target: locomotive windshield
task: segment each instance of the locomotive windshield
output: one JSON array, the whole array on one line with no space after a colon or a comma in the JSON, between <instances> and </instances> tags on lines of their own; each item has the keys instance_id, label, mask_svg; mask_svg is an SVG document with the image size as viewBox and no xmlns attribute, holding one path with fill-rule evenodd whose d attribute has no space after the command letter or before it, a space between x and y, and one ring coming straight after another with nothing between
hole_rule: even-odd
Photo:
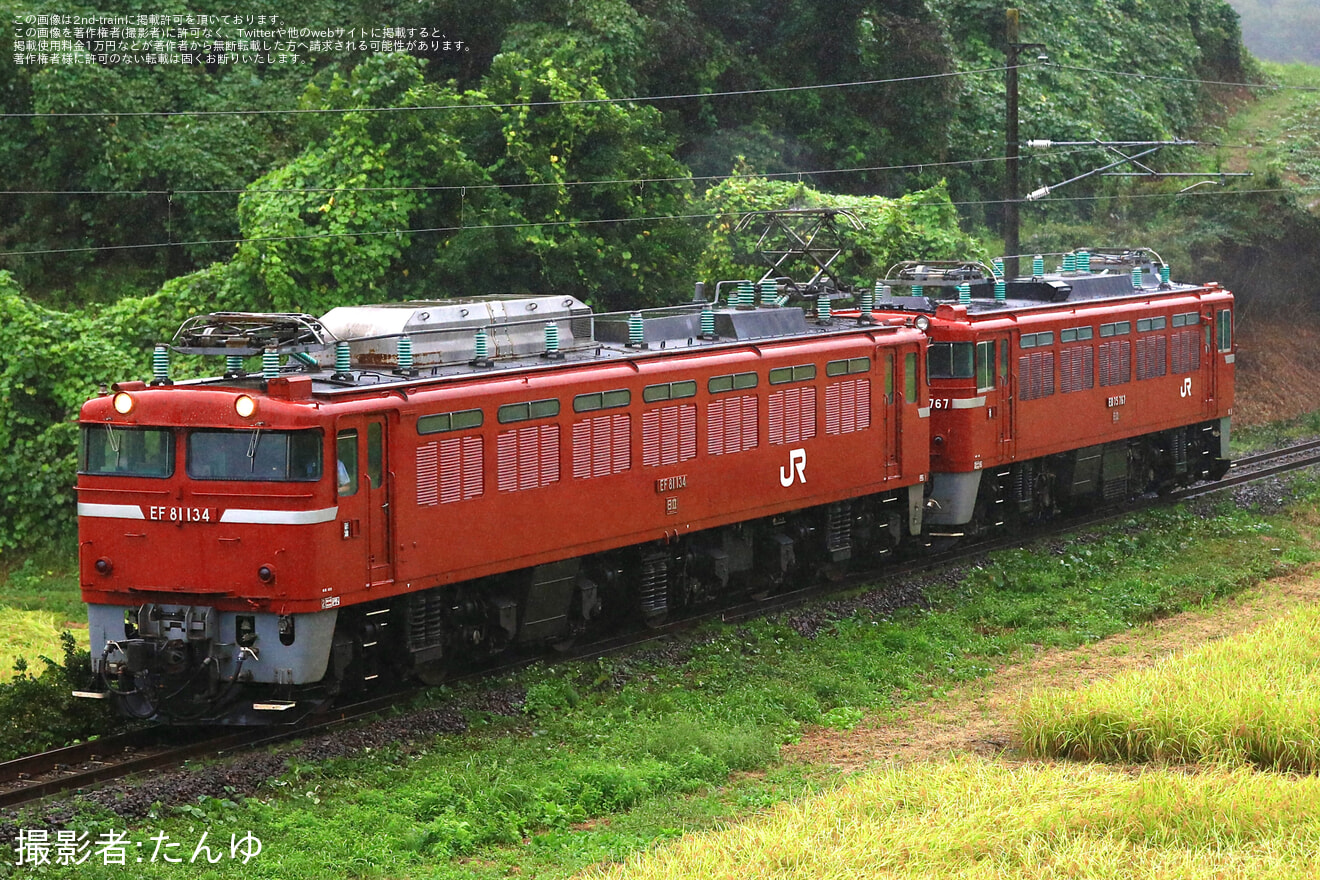
<instances>
[{"instance_id":1,"label":"locomotive windshield","mask_svg":"<svg viewBox=\"0 0 1320 880\"><path fill-rule=\"evenodd\" d=\"M173 473L174 453L173 434L169 429L125 427L106 424L82 427L79 462L79 471L84 474L150 477L168 477Z\"/></svg>"},{"instance_id":2,"label":"locomotive windshield","mask_svg":"<svg viewBox=\"0 0 1320 880\"><path fill-rule=\"evenodd\" d=\"M975 373L973 343L942 343L932 342L928 349L928 379L971 378Z\"/></svg>"},{"instance_id":3,"label":"locomotive windshield","mask_svg":"<svg viewBox=\"0 0 1320 880\"><path fill-rule=\"evenodd\" d=\"M322 434L320 430L278 431L257 429L253 430L207 430L190 432L187 444L187 473L190 478L202 480L287 481L314 481L320 478L322 471Z\"/></svg>"}]
</instances>

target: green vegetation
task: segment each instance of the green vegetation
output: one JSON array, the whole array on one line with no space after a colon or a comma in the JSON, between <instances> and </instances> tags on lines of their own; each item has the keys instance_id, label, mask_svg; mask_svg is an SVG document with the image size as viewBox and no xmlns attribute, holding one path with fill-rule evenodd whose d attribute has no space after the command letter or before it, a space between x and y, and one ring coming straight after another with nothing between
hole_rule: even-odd
<instances>
[{"instance_id":1,"label":"green vegetation","mask_svg":"<svg viewBox=\"0 0 1320 880\"><path fill-rule=\"evenodd\" d=\"M1126 773L1096 766L1036 765L1013 767L965 757L951 762L888 767L860 776L834 792L783 805L742 825L692 836L630 859L627 864L589 872L586 877L619 880L738 878L761 876L820 878L897 876L917 878L1065 877L1118 878L1179 877L1194 880L1229 877L1309 878L1320 869L1320 780L1210 771L1192 776L1169 772Z\"/></svg>"},{"instance_id":2,"label":"green vegetation","mask_svg":"<svg viewBox=\"0 0 1320 880\"><path fill-rule=\"evenodd\" d=\"M1108 761L1178 763L1217 762L1254 765L1265 769L1312 773L1320 769L1320 734L1314 722L1320 711L1320 649L1314 637L1320 614L1316 609L1301 609L1256 631L1200 647L1147 668L1093 684L1079 692L1055 691L1035 695L1023 706L1018 729L1028 754Z\"/></svg>"},{"instance_id":3,"label":"green vegetation","mask_svg":"<svg viewBox=\"0 0 1320 880\"><path fill-rule=\"evenodd\" d=\"M1224 506L1211 515L1178 509L1139 514L1064 544L995 554L952 586L931 588L928 606L885 615L864 597L804 614L821 626L813 638L799 633L796 615L712 630L694 640L635 655L531 670L502 685L527 694L521 719L469 710L470 733L318 764L299 763L253 800L224 805L207 800L180 810L158 809L148 824L181 839L200 830L195 811L211 814L208 827L252 829L268 847L255 876L312 877L353 864L352 874L433 877L502 876L511 865L558 877L601 860L619 860L655 841L787 798L786 785L807 793L831 781L774 768L778 747L813 723L848 729L863 713L924 697L1047 646L1075 646L1185 607L1197 606L1317 558L1312 539L1287 525ZM74 823L92 833L124 826L119 818L91 810ZM772 769L764 787L745 777L726 790L730 772ZM83 865L79 877L111 873ZM166 868L146 866L146 876L165 876Z\"/></svg>"}]
</instances>

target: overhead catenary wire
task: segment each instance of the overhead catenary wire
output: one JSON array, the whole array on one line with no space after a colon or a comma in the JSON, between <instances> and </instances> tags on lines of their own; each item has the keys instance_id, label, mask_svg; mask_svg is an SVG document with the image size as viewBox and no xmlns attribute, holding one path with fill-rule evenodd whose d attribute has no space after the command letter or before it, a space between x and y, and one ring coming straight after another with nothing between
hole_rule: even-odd
<instances>
[{"instance_id":1,"label":"overhead catenary wire","mask_svg":"<svg viewBox=\"0 0 1320 880\"><path fill-rule=\"evenodd\" d=\"M327 114L427 112L443 112L459 110L501 110L543 107L612 104L639 104L708 98L718 98L851 88L928 81L1004 71L1004 66L964 71L951 71L902 77L790 86L664 95L505 102L351 108L296 108L192 110L92 111L70 111L54 113L20 112L0 112L0 119L37 118L44 119L71 118L189 116L196 117L257 116Z\"/></svg>"},{"instance_id":2,"label":"overhead catenary wire","mask_svg":"<svg viewBox=\"0 0 1320 880\"><path fill-rule=\"evenodd\" d=\"M146 243L0 252L0 257L32 256L216 245L276 242L335 238L360 238L527 228L547 228L631 223L705 220L736 216L733 212L706 212L702 213L549 221L526 221L511 223L338 232L319 232L295 235ZM1312 186L1266 188L1246 190L1197 191L1166 193L1124 194L1120 193L1088 196L1050 197L1026 204L1041 204L1122 199L1183 198L1239 196L1293 192L1320 192L1320 185ZM910 207L939 207L950 205L955 207L999 205L1005 203L1003 199L915 202Z\"/></svg>"},{"instance_id":3,"label":"overhead catenary wire","mask_svg":"<svg viewBox=\"0 0 1320 880\"><path fill-rule=\"evenodd\" d=\"M175 196L253 194L384 192L436 192L453 191L458 192L489 189L508 190L554 187L571 187L605 185L642 185L690 181L695 182L723 181L745 176L733 173L724 175L680 176L649 178L617 178L593 180L474 184L369 186L354 187L334 186L287 188L255 188L251 187L195 190L183 189L73 190L0 190L0 196L15 195L51 195L68 196L91 195L166 195ZM757 172L754 176L760 178L797 178L836 174L921 170L931 168L954 167L1007 161L1006 155L968 159L924 162L899 165L812 169L777 172ZM1092 148L1088 147L1062 151L1051 155L1068 155Z\"/></svg>"}]
</instances>

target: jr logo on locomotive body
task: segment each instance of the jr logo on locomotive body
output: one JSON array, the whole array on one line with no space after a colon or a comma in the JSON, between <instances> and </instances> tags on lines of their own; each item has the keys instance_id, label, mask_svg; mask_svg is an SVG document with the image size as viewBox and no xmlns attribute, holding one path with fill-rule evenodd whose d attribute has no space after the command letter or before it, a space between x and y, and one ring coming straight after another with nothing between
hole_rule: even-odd
<instances>
[{"instance_id":1,"label":"jr logo on locomotive body","mask_svg":"<svg viewBox=\"0 0 1320 880\"><path fill-rule=\"evenodd\" d=\"M790 451L789 466L780 468L780 482L783 487L790 487L796 480L805 484L806 450L798 448Z\"/></svg>"}]
</instances>

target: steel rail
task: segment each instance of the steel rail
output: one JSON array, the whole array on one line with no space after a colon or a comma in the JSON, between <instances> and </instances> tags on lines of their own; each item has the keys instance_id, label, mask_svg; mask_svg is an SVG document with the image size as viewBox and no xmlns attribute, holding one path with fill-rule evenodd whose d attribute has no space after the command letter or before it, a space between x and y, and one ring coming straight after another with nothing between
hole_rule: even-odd
<instances>
[{"instance_id":1,"label":"steel rail","mask_svg":"<svg viewBox=\"0 0 1320 880\"><path fill-rule=\"evenodd\" d=\"M0 808L10 808L57 794L86 789L133 774L171 768L197 757L215 757L329 731L374 715L419 691L405 689L340 707L289 726L253 728L203 735L182 744L169 745L170 738L189 737L188 729L153 727L114 735L0 763ZM1109 521L1150 507L1200 497L1307 466L1320 465L1320 439L1235 460L1231 474L1218 482L1195 485L1146 502L1052 521L1048 527L986 539L945 552L846 575L835 580L778 593L766 598L694 613L651 628L610 636L560 653L559 662L606 656L668 639L712 621L733 623L782 611L874 582L879 575L889 581L935 570L1036 539ZM455 676L450 683L498 677L547 659L542 653Z\"/></svg>"}]
</instances>

